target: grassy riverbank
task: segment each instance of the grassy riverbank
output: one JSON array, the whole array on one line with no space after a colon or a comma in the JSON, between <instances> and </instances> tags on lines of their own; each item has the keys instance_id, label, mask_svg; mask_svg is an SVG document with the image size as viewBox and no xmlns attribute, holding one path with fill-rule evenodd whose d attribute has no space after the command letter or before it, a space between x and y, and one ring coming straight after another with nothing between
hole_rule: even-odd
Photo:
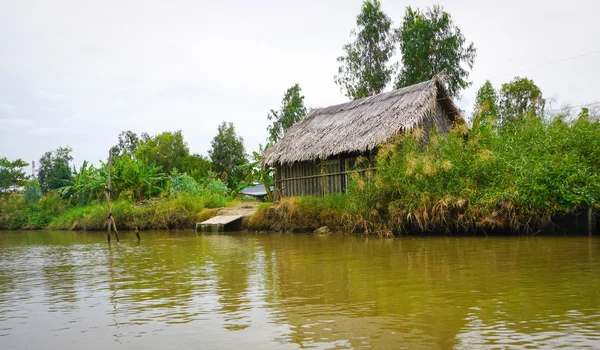
<instances>
[{"instance_id":1,"label":"grassy riverbank","mask_svg":"<svg viewBox=\"0 0 600 350\"><path fill-rule=\"evenodd\" d=\"M456 233L483 233L498 231L527 234L554 229L556 218L585 214L590 209L597 214L600 210L600 123L584 116L570 123L558 117L551 121L533 117L502 126L485 125L470 131L463 126L456 127L448 135L426 135L419 129L378 150L376 172L367 176L356 176L351 180L348 195L319 198L288 198L274 206L264 206L249 221L249 229L288 231L312 231L321 226L327 226L333 230L388 236L427 232Z\"/></svg>"},{"instance_id":2,"label":"grassy riverbank","mask_svg":"<svg viewBox=\"0 0 600 350\"><path fill-rule=\"evenodd\" d=\"M417 129L380 148L376 160L376 172L352 177L347 193L317 197L286 198L276 204L265 204L244 223L249 230L263 231L312 232L324 226L330 230L384 236L396 236L427 232L436 233L465 233L470 234L496 232L531 234L544 230L554 230L558 218L584 216L591 210L597 217L600 212L600 122L583 116L570 122L560 118L549 120L532 117L501 126L490 124L469 129L460 125L445 135L427 134ZM123 190L113 203L113 213L119 229L192 229L197 222L207 218L215 212L207 209L223 207L232 201L233 197L222 182L214 179L200 184L184 175L172 175L158 195L133 203L131 191ZM95 199L87 200L72 189L70 198L52 191L39 198L28 198L27 189L22 193L16 192L0 198L0 229L23 229L104 230L106 218L106 205L99 190L94 187Z\"/></svg>"},{"instance_id":3,"label":"grassy riverbank","mask_svg":"<svg viewBox=\"0 0 600 350\"><path fill-rule=\"evenodd\" d=\"M0 200L0 229L46 229L69 230L105 230L107 211L106 204L100 202L78 206L70 205L59 196L52 194L42 198L39 203L27 203L22 197L14 196ZM112 209L118 229L133 229L137 226L141 230L154 229L193 229L197 221L205 219L210 208L222 207L232 202L224 198L182 194L176 197L154 198L134 205L132 201L124 199L118 200L112 203Z\"/></svg>"},{"instance_id":4,"label":"grassy riverbank","mask_svg":"<svg viewBox=\"0 0 600 350\"><path fill-rule=\"evenodd\" d=\"M56 193L49 193L36 202L28 202L24 197L16 193L0 199L0 229L9 229L14 230L21 229L92 230L105 230L107 212L106 203L99 201L82 205L73 205ZM176 195L152 198L135 204L128 198L118 199L112 203L112 211L116 221L118 229L133 229L137 226L140 230L179 229L193 229L197 221L204 219L210 214L211 208L218 208L237 203L230 198L219 194L207 193L194 195L182 193Z\"/></svg>"}]
</instances>

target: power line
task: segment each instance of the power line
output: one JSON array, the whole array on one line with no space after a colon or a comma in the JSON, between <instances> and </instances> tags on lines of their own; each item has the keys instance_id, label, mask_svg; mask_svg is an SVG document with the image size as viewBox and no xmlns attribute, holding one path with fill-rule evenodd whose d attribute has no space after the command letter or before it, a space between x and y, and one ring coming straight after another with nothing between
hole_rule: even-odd
<instances>
[{"instance_id":1,"label":"power line","mask_svg":"<svg viewBox=\"0 0 600 350\"><path fill-rule=\"evenodd\" d=\"M566 109L570 110L575 108L584 107L588 107L598 105L600 105L600 101L598 102L594 102L586 104L579 105L573 106L567 106L569 105L560 108L554 109L551 110L551 112L564 110Z\"/></svg>"},{"instance_id":2,"label":"power line","mask_svg":"<svg viewBox=\"0 0 600 350\"><path fill-rule=\"evenodd\" d=\"M493 77L489 80L492 80L520 73L543 67L560 63L570 60L586 56L600 52L600 49L588 52L578 55L566 58L556 61L545 63L535 66L505 74L498 76Z\"/></svg>"}]
</instances>

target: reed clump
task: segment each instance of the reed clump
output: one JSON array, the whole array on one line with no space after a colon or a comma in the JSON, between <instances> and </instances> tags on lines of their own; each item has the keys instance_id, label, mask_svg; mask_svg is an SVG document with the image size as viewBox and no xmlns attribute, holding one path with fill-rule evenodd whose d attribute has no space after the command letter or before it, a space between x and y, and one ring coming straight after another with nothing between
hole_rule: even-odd
<instances>
[{"instance_id":1,"label":"reed clump","mask_svg":"<svg viewBox=\"0 0 600 350\"><path fill-rule=\"evenodd\" d=\"M371 180L356 175L350 183L347 207L349 216L355 220L355 229L368 233L399 235L420 232L470 233L496 231L532 233L553 228L552 218L557 215L568 215L582 213L591 207L598 211L600 200L600 123L583 116L569 123L560 117L549 120L537 117L526 118L503 126L489 125L469 132L462 127L454 128L449 134L441 135L431 132L428 143L423 143L419 132L406 133L393 143L393 149L378 153L375 176Z\"/></svg>"}]
</instances>

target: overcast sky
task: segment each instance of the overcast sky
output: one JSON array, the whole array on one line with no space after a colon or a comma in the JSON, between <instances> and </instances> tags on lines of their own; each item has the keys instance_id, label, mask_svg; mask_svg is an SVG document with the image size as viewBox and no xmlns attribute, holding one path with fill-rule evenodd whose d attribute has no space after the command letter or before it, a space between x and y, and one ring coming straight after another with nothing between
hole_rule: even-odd
<instances>
[{"instance_id":1,"label":"overcast sky","mask_svg":"<svg viewBox=\"0 0 600 350\"><path fill-rule=\"evenodd\" d=\"M219 123L223 121L233 122L249 153L267 138L268 110L278 108L285 89L296 83L300 84L308 107L322 107L348 101L334 81L342 45L351 39L349 35L361 6L361 0L243 1L151 0L0 0L0 157L38 160L44 152L62 146L72 146L76 165L85 159L95 162L106 158L109 148L117 142L117 135L124 130L153 134L181 129L192 152L206 155ZM470 113L476 90L489 78L496 87L518 75L533 79L557 108L563 104L577 105L600 101L600 52L531 70L523 70L600 49L599 0L547 1L497 1L465 0L440 2L469 40L474 42L479 52L471 75L472 87L464 92L459 106ZM399 25L406 6L427 7L436 2L381 0L384 11Z\"/></svg>"}]
</instances>

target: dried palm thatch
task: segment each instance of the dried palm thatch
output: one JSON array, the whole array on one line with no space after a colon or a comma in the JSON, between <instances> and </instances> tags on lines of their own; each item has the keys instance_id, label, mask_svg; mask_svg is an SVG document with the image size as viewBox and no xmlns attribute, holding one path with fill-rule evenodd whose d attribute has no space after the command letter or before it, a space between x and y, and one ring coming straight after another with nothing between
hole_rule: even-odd
<instances>
[{"instance_id":1,"label":"dried palm thatch","mask_svg":"<svg viewBox=\"0 0 600 350\"><path fill-rule=\"evenodd\" d=\"M325 159L338 154L369 151L384 143L389 142L400 133L413 128L431 124L436 115L436 110L441 108L442 114L451 122L462 121L459 110L452 101L441 78L436 77L431 80L407 87L346 103L312 110L306 117L289 129L284 137L264 154L264 166L283 165L301 161L314 161L318 159Z\"/></svg>"}]
</instances>

